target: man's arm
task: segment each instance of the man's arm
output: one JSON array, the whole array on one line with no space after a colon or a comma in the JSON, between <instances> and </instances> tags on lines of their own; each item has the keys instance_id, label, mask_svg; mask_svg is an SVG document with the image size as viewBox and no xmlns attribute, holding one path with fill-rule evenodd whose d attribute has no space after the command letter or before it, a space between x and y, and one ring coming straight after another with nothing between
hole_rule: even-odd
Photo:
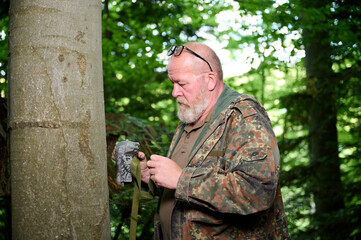
<instances>
[{"instance_id":1,"label":"man's arm","mask_svg":"<svg viewBox=\"0 0 361 240\"><path fill-rule=\"evenodd\" d=\"M218 159L220 161L225 161L225 169L214 168L190 167L184 168L178 182L175 197L179 200L202 206L214 211L225 213L232 213L245 215L255 213L269 208L273 203L275 197L278 181L279 157L278 149L275 137L270 127L263 116L259 113L243 118L240 112L234 111L233 118L227 138L228 145L225 152L224 158Z\"/></svg>"}]
</instances>

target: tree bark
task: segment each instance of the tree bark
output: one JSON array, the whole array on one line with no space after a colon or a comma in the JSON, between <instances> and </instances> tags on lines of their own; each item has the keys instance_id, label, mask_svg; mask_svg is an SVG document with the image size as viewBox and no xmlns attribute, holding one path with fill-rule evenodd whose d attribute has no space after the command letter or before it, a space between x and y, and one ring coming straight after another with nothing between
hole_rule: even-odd
<instances>
[{"instance_id":1,"label":"tree bark","mask_svg":"<svg viewBox=\"0 0 361 240\"><path fill-rule=\"evenodd\" d=\"M42 0L13 0L10 5L9 64L9 82L8 91L10 142L12 217L12 234L14 239L110 239L110 229L108 199L105 123L102 72L101 31L101 0L60 1Z\"/></svg>"}]
</instances>

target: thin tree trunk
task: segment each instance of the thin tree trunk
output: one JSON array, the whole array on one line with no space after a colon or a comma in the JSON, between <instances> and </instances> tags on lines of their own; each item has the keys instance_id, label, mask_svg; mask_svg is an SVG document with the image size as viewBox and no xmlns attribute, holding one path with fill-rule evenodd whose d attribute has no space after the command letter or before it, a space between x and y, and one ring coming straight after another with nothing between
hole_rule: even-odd
<instances>
[{"instance_id":1,"label":"thin tree trunk","mask_svg":"<svg viewBox=\"0 0 361 240\"><path fill-rule=\"evenodd\" d=\"M309 110L309 120L310 160L319 181L314 184L321 186L315 193L317 211L325 213L338 209L343 206L343 199L340 175L340 161L338 155L337 123L335 101L335 89L336 85L335 80L329 72L332 69L330 65L328 70L323 65L327 65L329 55L324 54L329 46L320 43L321 34L319 33L309 46L306 47L306 61L310 62L306 66L308 91L313 100Z\"/></svg>"},{"instance_id":2,"label":"thin tree trunk","mask_svg":"<svg viewBox=\"0 0 361 240\"><path fill-rule=\"evenodd\" d=\"M329 36L327 30L320 27L316 27L308 29L304 29L304 36L306 56L305 58L307 78L307 90L312 99L312 103L309 107L309 139L310 163L313 171L312 182L312 189L314 196L316 208L316 212L315 217L320 224L320 228L322 232L322 239L333 239L335 227L329 226L322 226L322 218L333 212L341 209L344 207L342 186L340 174L340 161L338 156L337 121L337 115L335 94L336 88L336 80L332 73L331 62L331 53ZM312 7L317 8L322 7L325 1L321 2L315 1L307 1L307 7Z\"/></svg>"},{"instance_id":3,"label":"thin tree trunk","mask_svg":"<svg viewBox=\"0 0 361 240\"><path fill-rule=\"evenodd\" d=\"M110 232L106 159L105 123L103 97L101 38L101 0L60 1L42 0L13 0L10 5L9 66L9 116L12 201L12 223L13 239L110 239Z\"/></svg>"}]
</instances>

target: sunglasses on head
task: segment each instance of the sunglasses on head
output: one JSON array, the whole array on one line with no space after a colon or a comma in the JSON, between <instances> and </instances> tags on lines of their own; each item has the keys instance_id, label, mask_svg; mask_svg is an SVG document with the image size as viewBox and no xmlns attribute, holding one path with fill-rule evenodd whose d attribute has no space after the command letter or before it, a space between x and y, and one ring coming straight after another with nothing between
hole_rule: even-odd
<instances>
[{"instance_id":1,"label":"sunglasses on head","mask_svg":"<svg viewBox=\"0 0 361 240\"><path fill-rule=\"evenodd\" d=\"M177 46L171 46L168 50L167 55L170 56L173 54L175 56L180 56L184 49L185 49L192 54L197 57L201 59L208 64L209 67L211 72L213 72L213 71L209 62L199 55L190 49L185 46L181 45Z\"/></svg>"}]
</instances>

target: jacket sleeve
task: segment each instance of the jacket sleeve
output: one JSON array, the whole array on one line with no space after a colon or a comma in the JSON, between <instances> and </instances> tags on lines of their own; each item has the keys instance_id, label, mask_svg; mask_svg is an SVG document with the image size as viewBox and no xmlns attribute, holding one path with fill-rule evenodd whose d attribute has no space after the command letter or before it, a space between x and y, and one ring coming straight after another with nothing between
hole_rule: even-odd
<instances>
[{"instance_id":1,"label":"jacket sleeve","mask_svg":"<svg viewBox=\"0 0 361 240\"><path fill-rule=\"evenodd\" d=\"M214 168L209 165L191 166L184 168L178 183L175 195L177 200L186 202L204 207L216 212L246 215L262 211L270 208L273 204L277 188L279 168L279 153L276 140L270 123L268 117L261 112L254 110L245 114L240 111L234 111L228 120L228 124L224 139L226 143L224 155L212 160L224 162L224 167L220 168ZM205 163L209 156L204 159Z\"/></svg>"}]
</instances>

